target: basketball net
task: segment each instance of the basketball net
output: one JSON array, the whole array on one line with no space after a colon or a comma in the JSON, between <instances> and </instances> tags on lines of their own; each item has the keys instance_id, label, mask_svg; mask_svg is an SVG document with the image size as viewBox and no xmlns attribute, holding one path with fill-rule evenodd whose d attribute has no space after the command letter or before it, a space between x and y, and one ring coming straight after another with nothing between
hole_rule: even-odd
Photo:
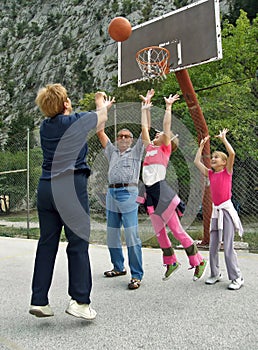
<instances>
[{"instance_id":1,"label":"basketball net","mask_svg":"<svg viewBox=\"0 0 258 350\"><path fill-rule=\"evenodd\" d=\"M165 48L157 46L151 46L142 49L136 53L136 60L140 69L142 73L143 78L148 79L153 79L158 78L165 79L167 74L169 73L169 65L170 55L169 51Z\"/></svg>"}]
</instances>

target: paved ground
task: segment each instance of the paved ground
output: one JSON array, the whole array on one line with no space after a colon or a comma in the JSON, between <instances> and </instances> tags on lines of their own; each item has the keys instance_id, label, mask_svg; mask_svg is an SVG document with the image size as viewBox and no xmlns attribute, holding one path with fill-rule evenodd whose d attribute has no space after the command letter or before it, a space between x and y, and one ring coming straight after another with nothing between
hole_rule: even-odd
<instances>
[{"instance_id":1,"label":"paved ground","mask_svg":"<svg viewBox=\"0 0 258 350\"><path fill-rule=\"evenodd\" d=\"M161 263L161 253L159 249L143 249L145 275L140 290L131 291L127 289L129 275L111 279L103 278L103 271L111 266L106 246L91 245L90 250L92 264L93 278L92 305L98 313L97 318L90 322L75 318L64 313L69 298L67 294L67 264L65 250L66 244L61 242L52 286L50 293L50 301L55 313L53 318L39 319L29 314L30 292L31 279L36 246L37 241L31 240L0 237L0 259L1 277L0 290L1 296L0 349L31 350L35 349L50 350L54 349L71 350L89 349L94 350L120 350L143 349L154 350L167 349L182 350L186 349L201 350L243 349L256 350L258 342L258 282L258 255L238 251L239 261L245 280L245 286L238 291L227 290L228 283L222 251L220 256L222 270L224 277L222 281L213 286L206 286L203 280L196 282L192 281L193 270L188 270L188 264L184 251L178 249L177 254L183 267L169 280L164 283L161 279L164 269ZM208 258L208 252L204 250L203 255ZM206 278L210 272L206 271Z\"/></svg>"}]
</instances>

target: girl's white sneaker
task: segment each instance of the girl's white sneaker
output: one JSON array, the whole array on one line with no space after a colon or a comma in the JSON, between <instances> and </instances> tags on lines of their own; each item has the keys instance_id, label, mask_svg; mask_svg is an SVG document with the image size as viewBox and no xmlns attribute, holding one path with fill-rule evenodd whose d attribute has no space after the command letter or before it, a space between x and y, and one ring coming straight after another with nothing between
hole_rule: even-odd
<instances>
[{"instance_id":1,"label":"girl's white sneaker","mask_svg":"<svg viewBox=\"0 0 258 350\"><path fill-rule=\"evenodd\" d=\"M232 290L236 290L240 289L243 285L244 283L244 279L241 277L238 278L234 280L229 284L228 289Z\"/></svg>"},{"instance_id":2,"label":"girl's white sneaker","mask_svg":"<svg viewBox=\"0 0 258 350\"><path fill-rule=\"evenodd\" d=\"M219 275L211 277L211 276L204 282L207 284L212 285L218 282L222 279L222 274L220 273Z\"/></svg>"}]
</instances>

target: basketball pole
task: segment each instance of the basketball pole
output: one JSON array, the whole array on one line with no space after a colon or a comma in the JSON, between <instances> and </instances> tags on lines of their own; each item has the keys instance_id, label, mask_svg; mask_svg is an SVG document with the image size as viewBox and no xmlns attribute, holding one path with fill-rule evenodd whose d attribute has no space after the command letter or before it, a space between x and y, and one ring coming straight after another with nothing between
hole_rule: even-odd
<instances>
[{"instance_id":1,"label":"basketball pole","mask_svg":"<svg viewBox=\"0 0 258 350\"><path fill-rule=\"evenodd\" d=\"M201 139L202 139L209 134L208 127L200 106L198 102L196 94L189 75L187 69L183 69L175 72L176 77L192 118L198 137L198 144L200 144ZM210 230L210 221L212 209L211 200L210 189L209 185L205 182L204 194L202 199L203 219L203 238L201 244L204 245L208 245L210 236L209 232ZM210 168L210 143L209 141L205 143L202 155L203 155L203 162L206 167Z\"/></svg>"}]
</instances>

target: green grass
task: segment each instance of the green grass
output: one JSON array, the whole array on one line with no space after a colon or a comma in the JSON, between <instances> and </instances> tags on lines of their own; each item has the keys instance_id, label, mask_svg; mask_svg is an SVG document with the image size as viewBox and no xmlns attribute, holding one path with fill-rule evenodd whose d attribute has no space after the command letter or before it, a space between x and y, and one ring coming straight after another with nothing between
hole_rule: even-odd
<instances>
[{"instance_id":1,"label":"green grass","mask_svg":"<svg viewBox=\"0 0 258 350\"><path fill-rule=\"evenodd\" d=\"M249 251L252 253L257 253L258 255L258 234L257 232L253 232L251 233L248 232L243 235L243 241L248 243L249 247ZM239 236L236 240L240 241L240 237Z\"/></svg>"},{"instance_id":2,"label":"green grass","mask_svg":"<svg viewBox=\"0 0 258 350\"><path fill-rule=\"evenodd\" d=\"M0 220L5 220L11 222L26 222L27 220L27 211L24 211L16 213L1 214L0 216ZM38 218L37 211L31 211L29 214L29 218L30 222L38 222Z\"/></svg>"},{"instance_id":3,"label":"green grass","mask_svg":"<svg viewBox=\"0 0 258 350\"><path fill-rule=\"evenodd\" d=\"M29 231L27 229L23 228L9 227L1 225L0 226L0 236L5 237L10 237L15 238L13 237L19 238L38 239L39 237L40 232L38 228L30 228ZM64 234L62 231L61 236L61 241L65 241L66 239Z\"/></svg>"}]
</instances>

